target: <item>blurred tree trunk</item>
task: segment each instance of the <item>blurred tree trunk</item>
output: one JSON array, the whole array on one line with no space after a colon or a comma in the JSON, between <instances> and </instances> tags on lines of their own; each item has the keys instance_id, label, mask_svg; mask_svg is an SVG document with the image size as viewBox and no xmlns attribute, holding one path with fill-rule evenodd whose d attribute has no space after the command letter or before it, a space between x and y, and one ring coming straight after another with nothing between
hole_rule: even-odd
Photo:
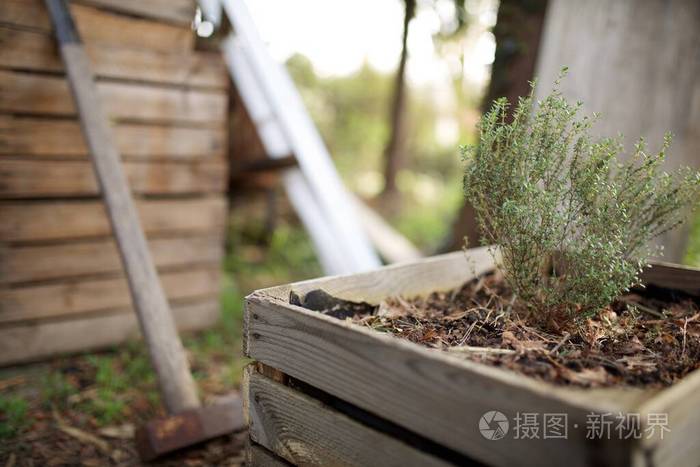
<instances>
[{"instance_id":1,"label":"blurred tree trunk","mask_svg":"<svg viewBox=\"0 0 700 467\"><path fill-rule=\"evenodd\" d=\"M390 137L384 152L384 172L385 184L382 194L383 198L390 199L397 193L396 176L401 165L401 161L405 148L406 85L405 80L405 69L408 56L407 43L410 22L415 15L416 0L404 0L405 6L401 55L395 79L394 93L390 110Z\"/></svg>"},{"instance_id":2,"label":"blurred tree trunk","mask_svg":"<svg viewBox=\"0 0 700 467\"><path fill-rule=\"evenodd\" d=\"M482 102L482 111L487 111L495 99L504 96L512 103L517 103L518 97L529 94L529 83L533 77L547 6L547 0L501 0L498 11L497 21L493 31L496 39L496 49L490 84ZM463 247L465 237L469 246L475 246L479 244L480 235L473 206L467 200L457 215L450 233L440 248L442 252L456 250Z\"/></svg>"}]
</instances>

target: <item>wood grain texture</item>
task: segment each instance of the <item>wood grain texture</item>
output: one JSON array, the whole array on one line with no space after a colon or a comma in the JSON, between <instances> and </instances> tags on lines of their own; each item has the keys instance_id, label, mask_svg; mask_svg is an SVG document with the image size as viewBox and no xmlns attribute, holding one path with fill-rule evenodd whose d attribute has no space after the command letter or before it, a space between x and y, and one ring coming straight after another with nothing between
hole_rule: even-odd
<instances>
[{"instance_id":1,"label":"wood grain texture","mask_svg":"<svg viewBox=\"0 0 700 467\"><path fill-rule=\"evenodd\" d=\"M634 144L640 136L644 136L652 151L658 151L666 132L674 133L674 142L668 153L666 169L682 166L700 167L700 79L700 55L697 50L700 39L700 3L695 0L619 0L612 2L597 0L578 2L563 0L550 0L538 57L536 74L538 81L537 100L548 93L562 66L569 65L570 73L560 87L565 96L573 101L582 100L585 113L599 112L601 116L592 130L600 136L614 136L621 132L625 137L626 154L630 154ZM688 232L686 227L665 234L660 241L665 247L664 259L679 263L683 254Z\"/></svg>"},{"instance_id":2,"label":"wood grain texture","mask_svg":"<svg viewBox=\"0 0 700 467\"><path fill-rule=\"evenodd\" d=\"M681 290L695 296L700 297L700 269L661 262L652 262L650 266L644 270L641 276L643 283L648 284L653 284L662 287L673 289Z\"/></svg>"},{"instance_id":3,"label":"wood grain texture","mask_svg":"<svg viewBox=\"0 0 700 467\"><path fill-rule=\"evenodd\" d=\"M59 244L19 246L8 245L0 246L0 285L22 284L23 283L96 276L108 274L121 273L122 266L114 239L105 239ZM181 236L150 239L148 245L159 271L166 271L171 269L204 265L219 266L223 259L223 236L219 232L196 236Z\"/></svg>"},{"instance_id":4,"label":"wood grain texture","mask_svg":"<svg viewBox=\"0 0 700 467\"><path fill-rule=\"evenodd\" d=\"M198 394L170 308L149 250L141 223L111 130L107 115L103 107L88 58L75 25L75 21L66 0L45 0L59 47L61 57L66 69L66 76L89 150L94 171L112 231L117 243L127 280L129 294L145 340L152 366L155 370L164 404L170 415L201 406Z\"/></svg>"},{"instance_id":5,"label":"wood grain texture","mask_svg":"<svg viewBox=\"0 0 700 467\"><path fill-rule=\"evenodd\" d=\"M138 322L134 313L116 312L75 319L30 323L0 327L0 366L55 357L61 354L99 349L115 345L140 336ZM213 297L204 299L174 304L171 312L180 331L204 329L214 324L219 318L219 301Z\"/></svg>"},{"instance_id":6,"label":"wood grain texture","mask_svg":"<svg viewBox=\"0 0 700 467\"><path fill-rule=\"evenodd\" d=\"M252 295L246 302L247 355L378 416L389 420L425 437L490 465L502 466L519 465L554 465L589 466L602 459L611 459L611 465L623 465L630 451L622 444L613 446L605 442L593 445L585 439L585 422L588 412L622 412L626 405L603 394L587 398L583 392L567 391L494 368L460 360L412 344L315 313L285 305L281 301ZM484 438L478 431L478 420L488 410L498 410L514 421L517 412L566 413L570 424L578 424L579 430L569 429L569 440L500 440L501 449L493 450L493 442Z\"/></svg>"},{"instance_id":7,"label":"wood grain texture","mask_svg":"<svg viewBox=\"0 0 700 467\"><path fill-rule=\"evenodd\" d=\"M395 295L416 296L440 290L446 291L462 285L467 279L493 269L494 260L486 247L470 249L469 254L458 252L437 256L414 262L410 262L384 267L374 271L347 276L327 277L264 290L265 293L284 300L288 299L290 290L302 295L313 289L321 288L332 295L348 300L363 301L376 304L388 296Z\"/></svg>"},{"instance_id":8,"label":"wood grain texture","mask_svg":"<svg viewBox=\"0 0 700 467\"><path fill-rule=\"evenodd\" d=\"M108 117L113 120L136 120L146 122L166 122L223 125L226 120L227 104L226 93L187 89L167 88L147 85L115 82L99 82L97 86L97 92ZM0 71L0 112L35 114L54 116L77 116L77 111L65 79L53 76L47 76L11 71Z\"/></svg>"},{"instance_id":9,"label":"wood grain texture","mask_svg":"<svg viewBox=\"0 0 700 467\"><path fill-rule=\"evenodd\" d=\"M11 288L0 289L0 323L33 321L38 319L62 317L98 311L121 309L130 309L131 303L128 286L125 276L113 278L66 280L48 285L33 285ZM219 290L219 265L214 267L194 268L183 271L170 271L159 274L167 299L172 300L208 296L216 296Z\"/></svg>"},{"instance_id":10,"label":"wood grain texture","mask_svg":"<svg viewBox=\"0 0 700 467\"><path fill-rule=\"evenodd\" d=\"M289 292L293 290L301 294L319 288L344 298L374 302L388 296L400 294L408 296L453 288L471 277L462 251L409 264L387 267L375 272L343 277L318 279L257 292L247 298L245 318L245 350L250 357L436 442L492 465L629 465L636 446L632 440L586 440L586 421L588 413L634 412L654 400L657 390L617 389L584 390L557 387L500 369L463 360L289 304ZM516 412L567 413L569 425L568 440L528 440L506 439L499 441L499 449L482 437L477 428L478 418L489 410L499 410L513 420ZM481 257L482 268L489 268L488 259ZM469 254L481 256L484 250L477 250Z\"/></svg>"},{"instance_id":11,"label":"wood grain texture","mask_svg":"<svg viewBox=\"0 0 700 467\"><path fill-rule=\"evenodd\" d=\"M96 76L106 78L142 81L184 86L226 89L228 85L228 76L222 60L219 54L206 52L185 51L178 53L99 45L86 45L86 51ZM55 42L48 33L14 29L0 25L0 68L49 72L63 72L64 68L56 49Z\"/></svg>"},{"instance_id":12,"label":"wood grain texture","mask_svg":"<svg viewBox=\"0 0 700 467\"><path fill-rule=\"evenodd\" d=\"M246 465L254 467L288 467L290 464L275 455L271 452L257 444L249 441L246 447Z\"/></svg>"},{"instance_id":13,"label":"wood grain texture","mask_svg":"<svg viewBox=\"0 0 700 467\"><path fill-rule=\"evenodd\" d=\"M12 159L0 159L0 197L5 199L16 198L80 197L99 195L100 191L92 165L89 161L56 161L34 160L24 158ZM197 163L141 162L130 161L122 164L132 192L138 194L161 195L207 193L221 193L226 190L228 177L225 163Z\"/></svg>"},{"instance_id":14,"label":"wood grain texture","mask_svg":"<svg viewBox=\"0 0 700 467\"><path fill-rule=\"evenodd\" d=\"M337 412L318 401L254 372L248 366L243 390L247 392L250 437L254 441L295 465L316 466L361 466L376 465L401 467L406 465L445 466L450 464L414 448L385 434L367 427L343 414Z\"/></svg>"},{"instance_id":15,"label":"wood grain texture","mask_svg":"<svg viewBox=\"0 0 700 467\"><path fill-rule=\"evenodd\" d=\"M207 160L226 161L227 135L225 128L194 128L140 124L118 123L112 126L115 142L121 155L125 159L172 160ZM73 120L46 118L20 117L9 115L0 115L0 155L19 156L34 156L44 158L81 158L86 159L89 155L79 123Z\"/></svg>"},{"instance_id":16,"label":"wood grain texture","mask_svg":"<svg viewBox=\"0 0 700 467\"><path fill-rule=\"evenodd\" d=\"M35 202L0 202L0 240L7 242L29 242L111 236L112 231L102 202L77 200L73 201L58 200ZM144 229L147 234L168 234L222 231L226 221L226 200L222 197L208 197L196 199L179 199L141 200L136 203Z\"/></svg>"},{"instance_id":17,"label":"wood grain texture","mask_svg":"<svg viewBox=\"0 0 700 467\"><path fill-rule=\"evenodd\" d=\"M654 436L649 439L644 439L636 452L635 465L640 467L657 466L696 467L700 458L700 444L695 441L700 429L700 373L696 371L679 383L663 391L656 397L652 399L639 410L642 420L646 421L649 414L665 414L668 418L668 427L670 431L664 433L662 440L661 429L654 430Z\"/></svg>"},{"instance_id":18,"label":"wood grain texture","mask_svg":"<svg viewBox=\"0 0 700 467\"><path fill-rule=\"evenodd\" d=\"M196 6L195 0L150 0L146 1L142 0L78 0L78 3L93 5L115 11L152 19L167 21L189 27L194 19Z\"/></svg>"},{"instance_id":19,"label":"wood grain texture","mask_svg":"<svg viewBox=\"0 0 700 467\"><path fill-rule=\"evenodd\" d=\"M137 49L147 49L170 53L175 53L191 51L194 46L195 35L189 26L180 26L113 13L89 6L72 3L70 9L83 42L92 45L112 46ZM41 0L3 0L0 4L0 23L23 28L50 33L52 28L48 13ZM145 4L151 2L139 2Z\"/></svg>"}]
</instances>

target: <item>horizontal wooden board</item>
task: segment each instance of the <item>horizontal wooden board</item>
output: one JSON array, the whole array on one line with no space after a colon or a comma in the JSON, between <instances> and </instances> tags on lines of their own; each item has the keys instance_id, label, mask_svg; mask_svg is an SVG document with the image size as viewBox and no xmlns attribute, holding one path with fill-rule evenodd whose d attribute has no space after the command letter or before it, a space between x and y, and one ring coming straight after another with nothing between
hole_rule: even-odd
<instances>
[{"instance_id":1,"label":"horizontal wooden board","mask_svg":"<svg viewBox=\"0 0 700 467\"><path fill-rule=\"evenodd\" d=\"M104 209L104 204L99 200L57 200L53 201L0 202L0 241L9 242L28 242L61 240L94 237L106 237L111 235L111 228ZM226 201L224 197L209 197L205 198L185 199L136 200L142 225L147 235L157 235L196 232L208 233L222 230L226 223Z\"/></svg>"},{"instance_id":2,"label":"horizontal wooden board","mask_svg":"<svg viewBox=\"0 0 700 467\"><path fill-rule=\"evenodd\" d=\"M228 99L226 93L187 89L168 88L149 85L115 82L97 82L97 88L107 114L110 119L161 122L173 122L223 125L227 117L227 105ZM0 71L0 112L13 113L23 113L62 116L76 116L76 108L66 80L61 77L37 75L29 73L10 71Z\"/></svg>"},{"instance_id":3,"label":"horizontal wooden board","mask_svg":"<svg viewBox=\"0 0 700 467\"><path fill-rule=\"evenodd\" d=\"M194 128L154 125L120 123L113 125L114 139L121 156L128 159L179 160L226 160L227 134L225 128ZM89 153L78 121L52 118L18 117L10 115L0 115L0 155L66 158L66 157L87 158Z\"/></svg>"},{"instance_id":4,"label":"horizontal wooden board","mask_svg":"<svg viewBox=\"0 0 700 467\"><path fill-rule=\"evenodd\" d=\"M120 273L123 267L116 244L113 238L62 244L18 246L0 246L0 284L4 285ZM215 233L210 235L190 236L182 236L150 239L148 245L156 266L161 271L188 266L207 264L219 266L223 259L223 236Z\"/></svg>"},{"instance_id":5,"label":"horizontal wooden board","mask_svg":"<svg viewBox=\"0 0 700 467\"><path fill-rule=\"evenodd\" d=\"M451 464L414 448L399 440L365 426L343 414L337 412L318 401L265 377L247 367L244 386L245 398L248 402L249 432L252 440L295 465L312 466L365 466L374 465L402 467L409 465L432 466L446 466Z\"/></svg>"},{"instance_id":6,"label":"horizontal wooden board","mask_svg":"<svg viewBox=\"0 0 700 467\"><path fill-rule=\"evenodd\" d=\"M269 289L271 293L288 296L291 289L302 296L314 288L320 288L337 297L349 300L364 301L377 304L388 296L396 295L409 296L423 295L436 291L447 291L460 286L470 278L493 269L495 263L487 247L469 249L469 255L460 252L428 258L418 261L388 266L366 273L353 275L350 280L338 280L334 277L322 278ZM450 267L444 267L447 260Z\"/></svg>"},{"instance_id":7,"label":"horizontal wooden board","mask_svg":"<svg viewBox=\"0 0 700 467\"><path fill-rule=\"evenodd\" d=\"M54 318L83 313L106 310L125 309L130 307L131 301L126 277L117 278L87 279L70 280L48 285L33 285L0 289L0 323L29 321L45 318ZM184 271L174 271L164 272L159 275L167 298L173 300L214 295L218 294L220 267L210 267L190 268Z\"/></svg>"},{"instance_id":8,"label":"horizontal wooden board","mask_svg":"<svg viewBox=\"0 0 700 467\"><path fill-rule=\"evenodd\" d=\"M135 313L122 313L104 314L60 321L39 322L0 327L0 366L10 364L54 357L63 353L67 353L98 349L121 343L140 336L137 319ZM173 304L172 313L180 331L202 329L212 326L219 318L219 304L217 298L211 297L198 300Z\"/></svg>"},{"instance_id":9,"label":"horizontal wooden board","mask_svg":"<svg viewBox=\"0 0 700 467\"><path fill-rule=\"evenodd\" d=\"M646 284L653 284L658 286L672 289L681 290L695 296L700 297L700 269L661 262L653 262L650 266L644 269L641 276L641 280Z\"/></svg>"},{"instance_id":10,"label":"horizontal wooden board","mask_svg":"<svg viewBox=\"0 0 700 467\"><path fill-rule=\"evenodd\" d=\"M196 4L194 0L85 0L79 0L78 3L82 3L129 14L159 20L163 20L190 27L195 15Z\"/></svg>"},{"instance_id":11,"label":"horizontal wooden board","mask_svg":"<svg viewBox=\"0 0 700 467\"><path fill-rule=\"evenodd\" d=\"M169 53L190 51L194 48L195 35L191 28L117 14L88 6L71 3L70 9L83 42L87 44L113 46L127 48L156 50ZM3 0L0 4L0 23L12 26L32 29L50 33L53 28L42 0Z\"/></svg>"},{"instance_id":12,"label":"horizontal wooden board","mask_svg":"<svg viewBox=\"0 0 700 467\"><path fill-rule=\"evenodd\" d=\"M632 440L587 440L585 426L590 413L623 412L638 407L639 403L652 397L654 391L628 390L622 391L610 390L591 391L557 387L501 369L472 362L289 304L290 289L302 293L319 288L348 299L374 301L396 294L408 295L423 294L436 290L449 290L492 266L481 249L468 253L477 261L471 267L463 252L356 275L315 280L256 292L247 298L245 318L246 339L245 349L248 356L343 400L442 445L491 465L561 465L578 466L597 465L603 459L611 465L629 465ZM566 413L569 426L568 439L550 439L520 440L511 436L498 441L498 447L479 433L479 419L490 410L499 410L512 422L518 413Z\"/></svg>"},{"instance_id":13,"label":"horizontal wooden board","mask_svg":"<svg viewBox=\"0 0 700 467\"><path fill-rule=\"evenodd\" d=\"M91 161L57 161L35 160L27 158L7 159L0 158L0 198L86 197L99 195L100 191ZM122 164L133 193L154 195L173 194L220 193L226 191L227 181L227 169L225 163L187 163L128 161Z\"/></svg>"},{"instance_id":14,"label":"horizontal wooden board","mask_svg":"<svg viewBox=\"0 0 700 467\"><path fill-rule=\"evenodd\" d=\"M98 77L163 83L176 85L209 87L226 89L228 85L228 75L221 57L218 53L188 51L177 53L171 53L142 49L134 49L111 46L92 45L88 44L86 49L94 74ZM53 38L48 33L16 29L0 26L0 68L49 72L63 72L64 68Z\"/></svg>"}]
</instances>

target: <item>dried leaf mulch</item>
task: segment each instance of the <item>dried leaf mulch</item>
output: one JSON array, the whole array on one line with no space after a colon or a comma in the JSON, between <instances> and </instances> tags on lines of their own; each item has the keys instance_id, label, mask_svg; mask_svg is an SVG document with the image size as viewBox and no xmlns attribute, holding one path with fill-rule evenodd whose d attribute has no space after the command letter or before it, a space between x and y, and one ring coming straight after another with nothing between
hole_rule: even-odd
<instances>
[{"instance_id":1,"label":"dried leaf mulch","mask_svg":"<svg viewBox=\"0 0 700 467\"><path fill-rule=\"evenodd\" d=\"M700 304L697 298L654 288L637 290L624 296L591 318L572 321L558 329L542 325L516 300L499 271L475 279L450 292L436 292L426 297L390 297L376 306L365 304L353 304L349 307L346 301L333 302L327 297L321 302L334 304L325 311L331 315L435 349L439 349L470 360L504 368L557 384L587 387L617 386L660 387L672 384L700 366ZM319 310L324 308L317 304L312 308Z\"/></svg>"}]
</instances>

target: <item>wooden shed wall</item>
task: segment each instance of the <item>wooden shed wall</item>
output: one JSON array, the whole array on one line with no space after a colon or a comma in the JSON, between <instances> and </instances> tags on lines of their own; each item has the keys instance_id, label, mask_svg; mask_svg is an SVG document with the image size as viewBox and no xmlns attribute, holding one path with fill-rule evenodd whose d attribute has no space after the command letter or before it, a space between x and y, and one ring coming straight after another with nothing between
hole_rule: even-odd
<instances>
[{"instance_id":1,"label":"wooden shed wall","mask_svg":"<svg viewBox=\"0 0 700 467\"><path fill-rule=\"evenodd\" d=\"M0 5L0 365L51 356L56 353L94 348L116 343L139 333L118 254L101 200L85 144L42 0L1 0ZM219 275L226 215L228 76L219 54L195 51L195 36L190 27L195 8L194 0L88 0L71 2L71 9L98 78L98 89L108 114L159 273L181 330L210 326L218 316Z\"/></svg>"}]
</instances>

